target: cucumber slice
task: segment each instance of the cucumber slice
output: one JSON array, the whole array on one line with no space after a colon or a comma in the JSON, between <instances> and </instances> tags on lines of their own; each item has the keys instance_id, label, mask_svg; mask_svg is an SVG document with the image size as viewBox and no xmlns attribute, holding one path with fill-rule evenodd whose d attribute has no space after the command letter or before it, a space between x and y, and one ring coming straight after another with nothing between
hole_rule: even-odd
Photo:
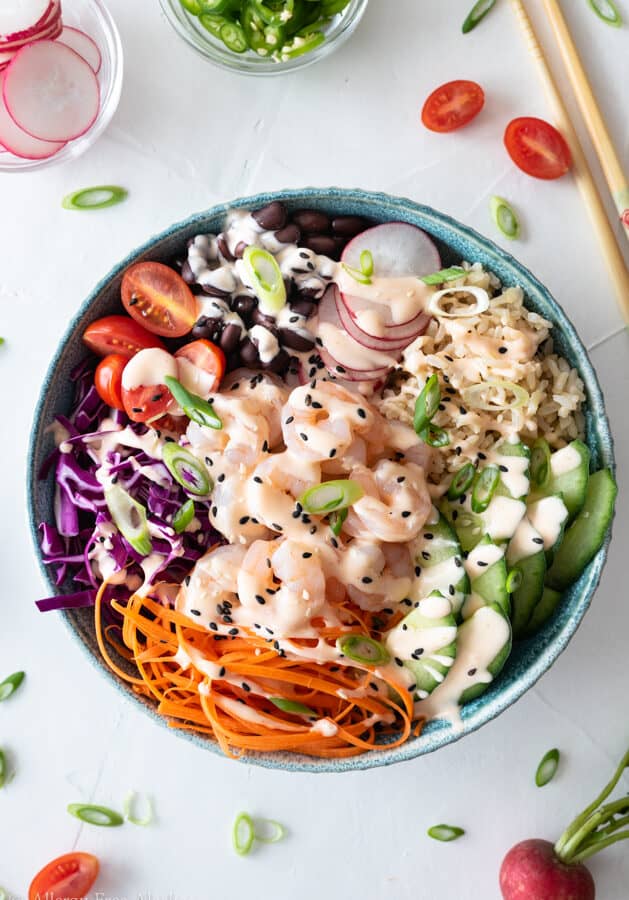
<instances>
[{"instance_id":1,"label":"cucumber slice","mask_svg":"<svg viewBox=\"0 0 629 900\"><path fill-rule=\"evenodd\" d=\"M602 546L613 517L617 486L611 470L605 469L591 475L588 482L585 502L578 516L567 530L550 569L546 581L549 586L557 590L564 590L577 579Z\"/></svg>"},{"instance_id":2,"label":"cucumber slice","mask_svg":"<svg viewBox=\"0 0 629 900\"><path fill-rule=\"evenodd\" d=\"M551 617L554 613L560 602L562 597L562 593L546 586L543 591L542 597L535 608L523 632L522 637L529 637L538 632L541 628Z\"/></svg>"},{"instance_id":3,"label":"cucumber slice","mask_svg":"<svg viewBox=\"0 0 629 900\"><path fill-rule=\"evenodd\" d=\"M469 590L469 581L463 565L461 547L454 531L444 517L434 510L433 520L425 526L422 533L414 543L412 552L416 567L416 576L412 589L412 599L421 601L436 590L449 599L454 613L458 613Z\"/></svg>"},{"instance_id":4,"label":"cucumber slice","mask_svg":"<svg viewBox=\"0 0 629 900\"><path fill-rule=\"evenodd\" d=\"M501 467L501 479L495 494L499 496L506 496L515 499L522 499L526 497L530 489L529 471L531 451L525 444L521 443L512 444L506 441L487 457L493 463Z\"/></svg>"},{"instance_id":5,"label":"cucumber slice","mask_svg":"<svg viewBox=\"0 0 629 900\"><path fill-rule=\"evenodd\" d=\"M512 648L512 639L510 623L500 606L493 604L477 611L474 616L462 625L459 630L457 654L463 663L462 669L468 666L466 673L471 684L460 695L459 704L463 705L482 695L504 667Z\"/></svg>"},{"instance_id":6,"label":"cucumber slice","mask_svg":"<svg viewBox=\"0 0 629 900\"><path fill-rule=\"evenodd\" d=\"M469 504L469 495L463 495L452 502L447 497L443 499L439 507L442 514L454 530L462 550L467 552L473 549L484 534L483 522L481 516L472 513Z\"/></svg>"},{"instance_id":7,"label":"cucumber slice","mask_svg":"<svg viewBox=\"0 0 629 900\"><path fill-rule=\"evenodd\" d=\"M565 447L553 453L550 459L550 475L546 484L541 488L537 488L529 499L530 503L542 497L553 495L561 495L571 521L577 515L585 501L589 476L590 454L588 447L579 440L575 440Z\"/></svg>"},{"instance_id":8,"label":"cucumber slice","mask_svg":"<svg viewBox=\"0 0 629 900\"><path fill-rule=\"evenodd\" d=\"M530 503L527 510L527 518L543 539L547 563L550 567L555 552L562 541L569 514L562 497L558 495L551 495Z\"/></svg>"},{"instance_id":9,"label":"cucumber slice","mask_svg":"<svg viewBox=\"0 0 629 900\"><path fill-rule=\"evenodd\" d=\"M489 535L494 541L509 540L515 532L526 511L525 503L504 494L495 494L487 509L482 514L475 514L471 510L469 493L454 501L444 498L441 503L440 510L455 530L463 550L467 552L472 550L485 535Z\"/></svg>"},{"instance_id":10,"label":"cucumber slice","mask_svg":"<svg viewBox=\"0 0 629 900\"><path fill-rule=\"evenodd\" d=\"M507 576L507 568L503 548L494 543L488 535L469 553L465 566L471 585L471 592L463 605L462 614L464 619L469 619L480 608L492 605L498 605L507 617L510 612L510 596L506 588Z\"/></svg>"},{"instance_id":11,"label":"cucumber slice","mask_svg":"<svg viewBox=\"0 0 629 900\"><path fill-rule=\"evenodd\" d=\"M443 682L451 667L456 654L456 644L457 626L449 600L438 591L433 591L387 635L386 646L393 657L404 662L405 667L411 672L416 686L415 695L418 699L425 699L439 684Z\"/></svg>"},{"instance_id":12,"label":"cucumber slice","mask_svg":"<svg viewBox=\"0 0 629 900\"><path fill-rule=\"evenodd\" d=\"M522 636L523 631L543 593L546 570L546 555L544 549L544 539L525 516L508 546L506 557L510 568L515 567L519 570L522 578L520 586L511 596L512 611L511 616L513 635L516 639Z\"/></svg>"}]
</instances>

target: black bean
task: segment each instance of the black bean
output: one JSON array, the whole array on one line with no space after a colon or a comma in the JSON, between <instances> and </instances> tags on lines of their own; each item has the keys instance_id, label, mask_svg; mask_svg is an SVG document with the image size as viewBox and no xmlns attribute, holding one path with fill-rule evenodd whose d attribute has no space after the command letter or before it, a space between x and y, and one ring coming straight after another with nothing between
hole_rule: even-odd
<instances>
[{"instance_id":1,"label":"black bean","mask_svg":"<svg viewBox=\"0 0 629 900\"><path fill-rule=\"evenodd\" d=\"M195 277L189 264L187 260L183 262L181 270L181 274L183 279L187 284L191 284L195 282Z\"/></svg>"},{"instance_id":2,"label":"black bean","mask_svg":"<svg viewBox=\"0 0 629 900\"><path fill-rule=\"evenodd\" d=\"M241 329L239 325L232 323L225 326L220 338L220 346L226 354L232 353L238 345L241 335Z\"/></svg>"},{"instance_id":3,"label":"black bean","mask_svg":"<svg viewBox=\"0 0 629 900\"><path fill-rule=\"evenodd\" d=\"M332 256L336 253L337 247L335 240L331 237L326 235L313 235L306 238L304 242L305 246L316 254L328 256Z\"/></svg>"},{"instance_id":4,"label":"black bean","mask_svg":"<svg viewBox=\"0 0 629 900\"><path fill-rule=\"evenodd\" d=\"M263 314L258 307L255 307L251 315L252 321L257 325L262 326L270 331L273 335L277 336L278 332L276 320L273 317Z\"/></svg>"},{"instance_id":5,"label":"black bean","mask_svg":"<svg viewBox=\"0 0 629 900\"><path fill-rule=\"evenodd\" d=\"M252 367L257 366L260 362L258 350L254 343L249 338L245 338L240 347L240 355L242 362L245 366Z\"/></svg>"},{"instance_id":6,"label":"black bean","mask_svg":"<svg viewBox=\"0 0 629 900\"><path fill-rule=\"evenodd\" d=\"M327 214L317 210L307 209L301 209L292 214L292 220L301 230L304 235L314 234L321 234L327 232L330 228L330 220Z\"/></svg>"},{"instance_id":7,"label":"black bean","mask_svg":"<svg viewBox=\"0 0 629 900\"><path fill-rule=\"evenodd\" d=\"M218 251L226 262L234 262L234 255L229 248L225 239L224 235L219 234L216 244L218 248Z\"/></svg>"},{"instance_id":8,"label":"black bean","mask_svg":"<svg viewBox=\"0 0 629 900\"><path fill-rule=\"evenodd\" d=\"M241 259L243 256L246 249L248 245L245 241L240 241L236 246L234 250L234 255L236 259Z\"/></svg>"},{"instance_id":9,"label":"black bean","mask_svg":"<svg viewBox=\"0 0 629 900\"><path fill-rule=\"evenodd\" d=\"M280 340L282 344L298 352L309 352L314 346L314 337L307 337L304 333L295 331L288 328L281 328L279 331Z\"/></svg>"},{"instance_id":10,"label":"black bean","mask_svg":"<svg viewBox=\"0 0 629 900\"><path fill-rule=\"evenodd\" d=\"M275 230L283 228L287 220L287 211L285 205L279 201L274 201L269 204L253 212L252 216L261 227L266 230Z\"/></svg>"},{"instance_id":11,"label":"black bean","mask_svg":"<svg viewBox=\"0 0 629 900\"><path fill-rule=\"evenodd\" d=\"M284 349L280 349L278 353L269 363L263 364L263 368L282 376L286 371L290 363L290 356Z\"/></svg>"},{"instance_id":12,"label":"black bean","mask_svg":"<svg viewBox=\"0 0 629 900\"><path fill-rule=\"evenodd\" d=\"M195 339L210 339L214 331L215 325L215 320L206 320L207 324L199 324L199 321L193 328L191 334Z\"/></svg>"},{"instance_id":13,"label":"black bean","mask_svg":"<svg viewBox=\"0 0 629 900\"><path fill-rule=\"evenodd\" d=\"M311 317L315 312L317 308L317 304L298 295L296 298L289 301L290 308L296 313L307 318Z\"/></svg>"},{"instance_id":14,"label":"black bean","mask_svg":"<svg viewBox=\"0 0 629 900\"><path fill-rule=\"evenodd\" d=\"M255 298L247 295L239 294L232 300L231 305L232 310L242 317L246 318L251 315L256 305L256 301Z\"/></svg>"},{"instance_id":15,"label":"black bean","mask_svg":"<svg viewBox=\"0 0 629 900\"><path fill-rule=\"evenodd\" d=\"M229 292L210 285L202 285L203 292L207 295L222 299L225 299L229 297Z\"/></svg>"},{"instance_id":16,"label":"black bean","mask_svg":"<svg viewBox=\"0 0 629 900\"><path fill-rule=\"evenodd\" d=\"M367 228L368 224L366 220L357 216L338 216L333 219L331 224L333 233L344 238L350 238L355 236Z\"/></svg>"},{"instance_id":17,"label":"black bean","mask_svg":"<svg viewBox=\"0 0 629 900\"><path fill-rule=\"evenodd\" d=\"M301 232L297 225L291 223L280 229L275 232L275 237L279 242L287 244L292 243L298 244L301 239Z\"/></svg>"}]
</instances>

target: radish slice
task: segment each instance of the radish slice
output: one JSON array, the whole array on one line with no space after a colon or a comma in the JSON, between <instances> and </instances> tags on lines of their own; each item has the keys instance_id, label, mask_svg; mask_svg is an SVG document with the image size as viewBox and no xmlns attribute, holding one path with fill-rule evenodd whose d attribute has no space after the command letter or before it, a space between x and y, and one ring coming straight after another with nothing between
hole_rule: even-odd
<instances>
[{"instance_id":1,"label":"radish slice","mask_svg":"<svg viewBox=\"0 0 629 900\"><path fill-rule=\"evenodd\" d=\"M319 354L330 374L348 381L355 382L373 382L385 378L391 368L390 366L369 370L359 370L349 368L334 357L324 348L319 348Z\"/></svg>"},{"instance_id":2,"label":"radish slice","mask_svg":"<svg viewBox=\"0 0 629 900\"><path fill-rule=\"evenodd\" d=\"M35 31L47 18L55 4L50 0L4 0L0 14L0 34L3 40L10 40L17 36L21 36L26 32Z\"/></svg>"},{"instance_id":3,"label":"radish slice","mask_svg":"<svg viewBox=\"0 0 629 900\"><path fill-rule=\"evenodd\" d=\"M66 142L82 135L91 127L97 117L100 103L98 80L90 66L78 53L61 43L45 40L27 46L19 51L5 74L3 94L7 109L18 126L33 136L41 140Z\"/></svg>"},{"instance_id":4,"label":"radish slice","mask_svg":"<svg viewBox=\"0 0 629 900\"><path fill-rule=\"evenodd\" d=\"M418 332L413 331L403 338L377 337L366 332L360 328L351 314L337 291L335 298L339 319L343 327L355 341L369 349L385 352L393 352L404 349L414 338ZM424 325L423 318L417 317L420 323L420 328Z\"/></svg>"},{"instance_id":5,"label":"radish slice","mask_svg":"<svg viewBox=\"0 0 629 900\"><path fill-rule=\"evenodd\" d=\"M348 243L341 257L342 262L354 269L361 269L360 259L361 253L367 250L372 254L374 265L374 275L384 277L425 276L441 269L441 259L436 246L426 233L416 226L401 222L391 222L376 226L360 233Z\"/></svg>"},{"instance_id":6,"label":"radish slice","mask_svg":"<svg viewBox=\"0 0 629 900\"><path fill-rule=\"evenodd\" d=\"M395 341L412 340L425 330L430 320L430 315L421 310L415 317L400 325L385 325L384 334L376 336L382 339ZM342 302L357 327L364 331L362 324L364 320L362 314L366 312L375 313L386 321L390 321L390 316L386 307L381 304L372 303L362 298L341 294Z\"/></svg>"},{"instance_id":7,"label":"radish slice","mask_svg":"<svg viewBox=\"0 0 629 900\"><path fill-rule=\"evenodd\" d=\"M51 157L64 147L65 143L43 141L36 139L20 129L9 114L2 99L3 88L6 73L0 73L0 143L9 151L20 158L29 159L45 159Z\"/></svg>"},{"instance_id":8,"label":"radish slice","mask_svg":"<svg viewBox=\"0 0 629 900\"><path fill-rule=\"evenodd\" d=\"M83 32L75 28L64 26L58 40L75 51L88 63L96 74L100 70L102 59L100 51L93 39Z\"/></svg>"}]
</instances>

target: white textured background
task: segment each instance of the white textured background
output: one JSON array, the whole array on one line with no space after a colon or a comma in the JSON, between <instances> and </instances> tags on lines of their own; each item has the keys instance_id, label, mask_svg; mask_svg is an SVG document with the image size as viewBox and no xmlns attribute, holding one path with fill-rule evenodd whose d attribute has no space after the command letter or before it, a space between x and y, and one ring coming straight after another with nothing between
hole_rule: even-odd
<instances>
[{"instance_id":1,"label":"white textured background","mask_svg":"<svg viewBox=\"0 0 629 900\"><path fill-rule=\"evenodd\" d=\"M33 875L47 860L74 847L96 853L103 862L98 888L108 897L196 899L257 896L277 900L360 897L376 900L498 900L497 874L503 854L516 840L532 836L554 838L603 783L629 741L629 599L626 592L629 347L592 230L571 177L552 184L531 180L514 168L502 148L503 127L516 114L550 115L507 0L467 39L458 30L472 0L373 0L357 33L339 53L300 74L261 81L223 73L198 58L172 33L155 0L110 0L125 46L126 72L121 106L105 137L77 163L36 174L0 175L0 332L8 341L0 352L2 440L0 675L25 667L29 678L19 696L0 707L0 742L15 765L17 777L0 795L0 884L22 898ZM55 615L39 616L32 603L43 592L25 522L24 467L32 409L46 367L69 318L98 279L134 246L172 222L221 200L260 190L314 184L382 189L428 203L489 234L488 197L498 191L518 205L526 227L514 253L546 282L574 320L603 382L616 439L621 491L611 556L591 612L565 654L534 690L493 724L438 754L393 768L339 776L291 775L244 767L198 750L148 721L94 672ZM567 12L626 168L629 164L629 32L600 25L583 0L565 0ZM430 134L419 125L420 103L438 83L458 77L477 79L487 91L486 110L473 126L449 137ZM108 830L82 826L64 812L67 802L82 800L117 806L129 788L152 792L159 814L155 827ZM279 819L290 827L290 839L241 860L229 848L231 820L240 808ZM92 215L64 212L59 201L71 189L99 183L120 183L132 191L126 205ZM593 863L601 900L628 900L629 854L621 844ZM562 749L560 776L542 792L531 784L536 763L551 745ZM439 821L458 823L469 832L458 844L440 845L425 838L425 828ZM540 0L529 0L536 22L542 18ZM629 1L619 0L629 18Z\"/></svg>"}]
</instances>

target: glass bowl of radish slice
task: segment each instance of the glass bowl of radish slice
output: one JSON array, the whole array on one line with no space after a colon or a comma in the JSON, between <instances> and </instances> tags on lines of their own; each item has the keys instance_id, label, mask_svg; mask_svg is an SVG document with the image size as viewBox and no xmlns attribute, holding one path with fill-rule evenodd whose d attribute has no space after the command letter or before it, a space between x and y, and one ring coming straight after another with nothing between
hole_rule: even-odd
<instances>
[{"instance_id":1,"label":"glass bowl of radish slice","mask_svg":"<svg viewBox=\"0 0 629 900\"><path fill-rule=\"evenodd\" d=\"M87 150L103 132L111 120L119 103L123 77L123 53L119 34L114 21L102 0L5 0L0 6L0 172L30 171L75 159Z\"/></svg>"}]
</instances>

